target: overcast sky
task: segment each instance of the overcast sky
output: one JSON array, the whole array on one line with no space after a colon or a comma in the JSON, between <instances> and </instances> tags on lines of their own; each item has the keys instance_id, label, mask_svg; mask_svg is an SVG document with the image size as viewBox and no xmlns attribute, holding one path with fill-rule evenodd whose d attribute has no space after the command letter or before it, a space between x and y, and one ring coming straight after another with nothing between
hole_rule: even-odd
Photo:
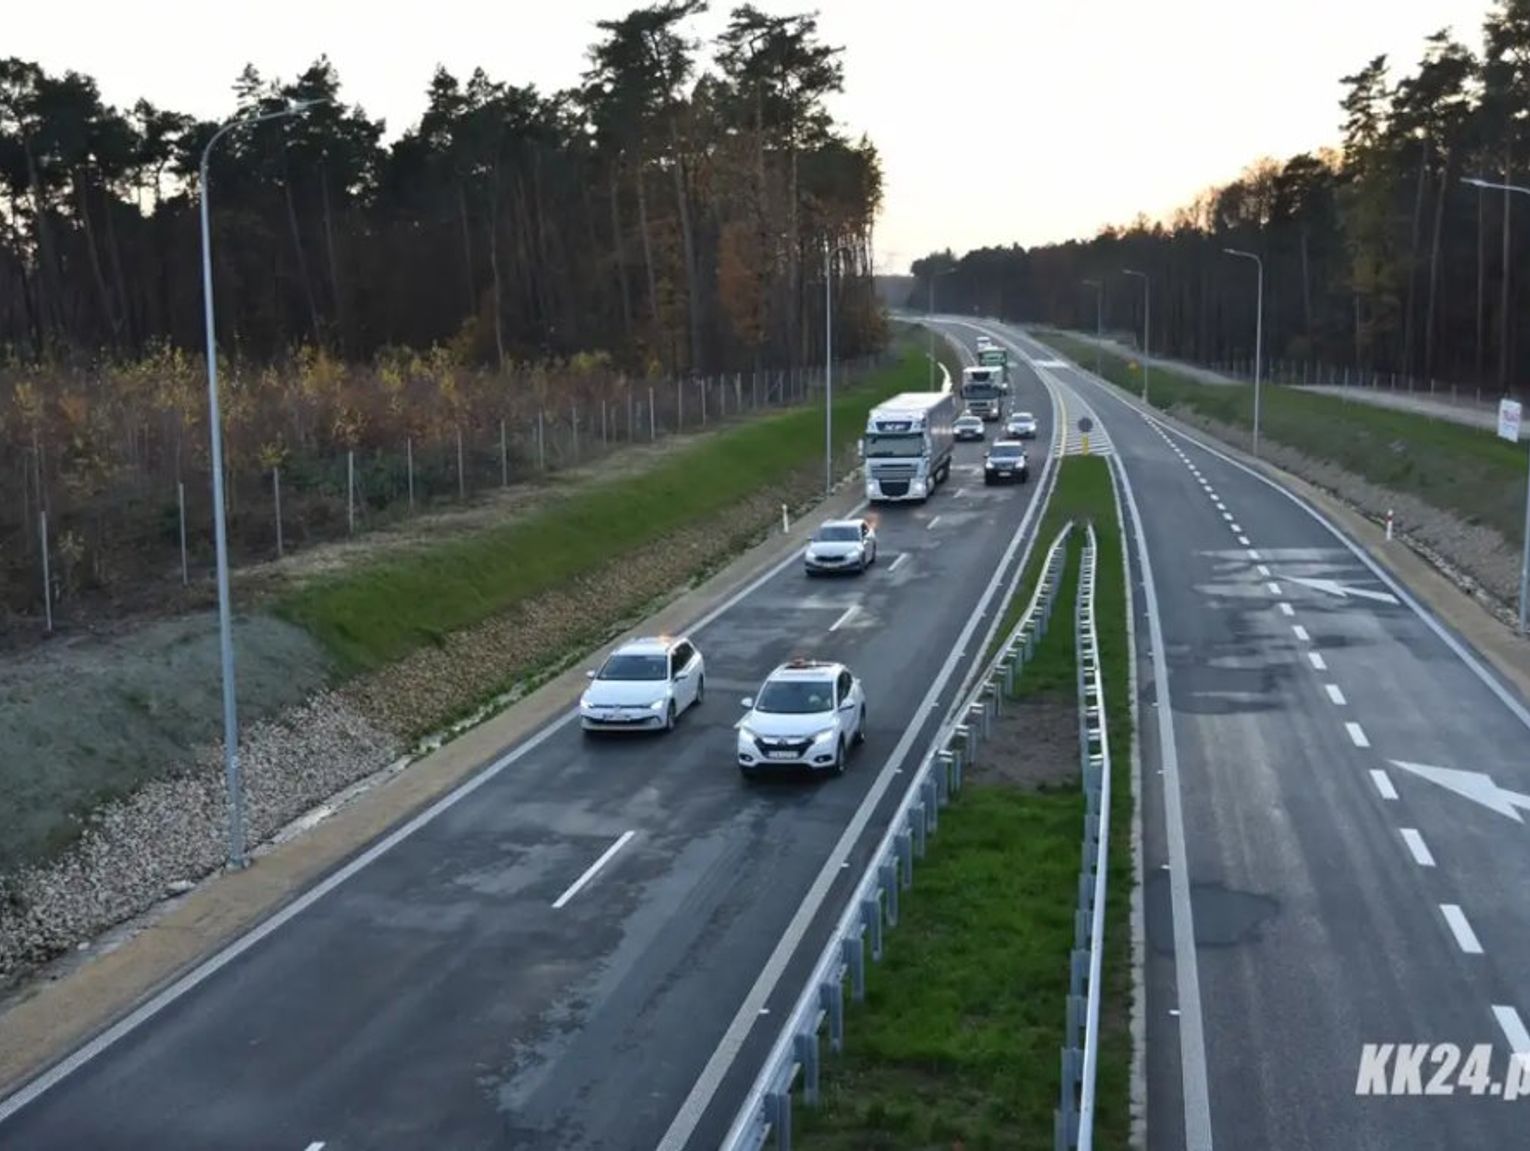
<instances>
[{"instance_id":1,"label":"overcast sky","mask_svg":"<svg viewBox=\"0 0 1530 1151\"><path fill-rule=\"evenodd\" d=\"M996 0L816 0L824 40L845 47L845 92L832 109L846 131L870 134L885 161L886 206L876 234L879 270L902 271L912 259L947 245L959 253L984 244L1035 244L1093 235L1102 225L1169 212L1209 184L1225 182L1260 155L1283 156L1338 141L1340 78L1379 52L1411 70L1429 33L1447 25L1476 49L1487 0ZM139 97L208 119L228 114L231 82L247 61L268 77L291 78L322 52L335 61L348 100L387 120L391 138L419 118L426 83L438 62L463 76L480 64L495 78L552 90L577 80L598 19L618 16L638 5L632 0L446 0L388 4L346 0L174 0L17 3L7 5L0 52L38 61L51 72L72 68L95 76L107 101L126 107ZM732 4L715 1L696 31L714 35ZM757 7L780 14L813 9L813 1L756 0Z\"/></svg>"}]
</instances>

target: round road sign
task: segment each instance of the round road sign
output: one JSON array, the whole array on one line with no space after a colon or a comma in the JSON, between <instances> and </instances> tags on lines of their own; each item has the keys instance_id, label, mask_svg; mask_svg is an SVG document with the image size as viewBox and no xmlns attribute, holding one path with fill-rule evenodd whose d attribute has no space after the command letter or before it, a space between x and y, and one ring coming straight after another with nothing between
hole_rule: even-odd
<instances>
[{"instance_id":1,"label":"round road sign","mask_svg":"<svg viewBox=\"0 0 1530 1151\"><path fill-rule=\"evenodd\" d=\"M1093 424L1091 419L1087 416L1083 416L1078 421L1077 426L1079 431L1084 434L1088 434L1092 430Z\"/></svg>"}]
</instances>

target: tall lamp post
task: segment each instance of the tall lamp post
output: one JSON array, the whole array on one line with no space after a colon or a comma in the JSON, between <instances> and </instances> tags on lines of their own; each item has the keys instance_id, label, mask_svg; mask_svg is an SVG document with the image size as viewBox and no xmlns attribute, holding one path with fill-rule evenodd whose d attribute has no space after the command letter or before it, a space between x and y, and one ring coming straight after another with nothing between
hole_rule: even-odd
<instances>
[{"instance_id":1,"label":"tall lamp post","mask_svg":"<svg viewBox=\"0 0 1530 1151\"><path fill-rule=\"evenodd\" d=\"M1525 532L1519 595L1518 632L1524 636L1530 628L1530 486L1527 487ZM1480 189L1530 195L1530 187L1498 182L1493 182L1473 177L1465 177L1462 182Z\"/></svg>"},{"instance_id":2,"label":"tall lamp post","mask_svg":"<svg viewBox=\"0 0 1530 1151\"><path fill-rule=\"evenodd\" d=\"M1256 302L1256 340L1254 374L1253 444L1252 449L1254 457L1259 455L1261 399L1262 352L1262 322L1263 268L1262 259L1255 253L1229 248L1223 248L1224 253L1236 257L1251 260L1257 265L1258 283Z\"/></svg>"},{"instance_id":3,"label":"tall lamp post","mask_svg":"<svg viewBox=\"0 0 1530 1151\"><path fill-rule=\"evenodd\" d=\"M210 244L209 157L218 140L233 130L263 122L296 115L324 101L312 100L291 104L282 109L261 114L243 116L227 122L214 133L202 150L199 167L201 246L207 357L211 463L212 479L226 777L229 808L228 843L228 868L241 870L245 865L242 787L238 755L238 737L223 478L220 407L217 380L217 360Z\"/></svg>"},{"instance_id":4,"label":"tall lamp post","mask_svg":"<svg viewBox=\"0 0 1530 1151\"><path fill-rule=\"evenodd\" d=\"M1093 286L1096 290L1097 317L1096 332L1096 376L1102 377L1102 349L1101 344L1103 340L1103 280L1085 279L1081 282L1086 286Z\"/></svg>"},{"instance_id":5,"label":"tall lamp post","mask_svg":"<svg viewBox=\"0 0 1530 1151\"><path fill-rule=\"evenodd\" d=\"M1144 295L1144 322L1142 355L1143 387L1142 396L1144 403L1149 403L1149 374L1150 308L1150 282L1147 273L1123 268L1124 275L1142 279Z\"/></svg>"},{"instance_id":6,"label":"tall lamp post","mask_svg":"<svg viewBox=\"0 0 1530 1151\"><path fill-rule=\"evenodd\" d=\"M832 412L832 372L833 350L832 297L832 270L834 257L843 252L853 251L847 244L837 246L826 244L824 260L825 298L826 382L825 415L825 495L832 493L833 483Z\"/></svg>"},{"instance_id":7,"label":"tall lamp post","mask_svg":"<svg viewBox=\"0 0 1530 1151\"><path fill-rule=\"evenodd\" d=\"M929 279L928 291L929 297L927 313L933 318L935 301L935 283L936 279L953 274L959 269L953 267L941 272L932 272ZM932 325L927 325L927 329L929 346L928 355L930 367L930 390L935 391L934 329Z\"/></svg>"}]
</instances>

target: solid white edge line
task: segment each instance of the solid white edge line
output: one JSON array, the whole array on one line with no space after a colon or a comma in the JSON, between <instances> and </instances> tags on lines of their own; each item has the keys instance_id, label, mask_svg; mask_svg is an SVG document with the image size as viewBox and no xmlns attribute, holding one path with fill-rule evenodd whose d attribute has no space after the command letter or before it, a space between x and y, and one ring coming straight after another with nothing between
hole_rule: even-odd
<instances>
[{"instance_id":1,"label":"solid white edge line","mask_svg":"<svg viewBox=\"0 0 1530 1151\"><path fill-rule=\"evenodd\" d=\"M1326 662L1321 654L1317 652L1307 652L1308 659L1313 669L1319 671L1326 671L1327 667Z\"/></svg>"},{"instance_id":2,"label":"solid white edge line","mask_svg":"<svg viewBox=\"0 0 1530 1151\"><path fill-rule=\"evenodd\" d=\"M1338 706L1346 706L1346 700L1341 690L1337 684L1329 683L1324 685L1328 696L1332 703Z\"/></svg>"},{"instance_id":3,"label":"solid white edge line","mask_svg":"<svg viewBox=\"0 0 1530 1151\"><path fill-rule=\"evenodd\" d=\"M1294 634L1299 641L1305 643L1310 641L1310 635L1303 625L1292 625L1292 629Z\"/></svg>"},{"instance_id":4,"label":"solid white edge line","mask_svg":"<svg viewBox=\"0 0 1530 1151\"><path fill-rule=\"evenodd\" d=\"M561 909L589 883L600 871L635 835L635 831L628 829L570 885L552 904L554 910Z\"/></svg>"},{"instance_id":5,"label":"solid white edge line","mask_svg":"<svg viewBox=\"0 0 1530 1151\"><path fill-rule=\"evenodd\" d=\"M504 755L483 768L296 899L205 960L162 991L0 1101L0 1124L202 983L443 813L463 800L574 721L578 713L570 709L521 740ZM800 562L800 549L794 548L680 632L697 634L795 563ZM862 500L847 515L856 515L868 505Z\"/></svg>"},{"instance_id":6,"label":"solid white edge line","mask_svg":"<svg viewBox=\"0 0 1530 1151\"><path fill-rule=\"evenodd\" d=\"M1381 769L1372 769L1370 772L1373 782L1382 798L1391 801L1397 801L1399 796L1387 773Z\"/></svg>"},{"instance_id":7,"label":"solid white edge line","mask_svg":"<svg viewBox=\"0 0 1530 1151\"><path fill-rule=\"evenodd\" d=\"M1165 823L1168 845L1177 1002L1180 1013L1180 1055L1186 1151L1209 1151L1213 1148L1204 1029L1190 891L1188 859L1168 671L1154 578L1145 539L1143 522L1131 482L1118 452L1109 457L1131 515L1138 565L1148 618L1154 686L1157 697L1157 731L1164 782ZM1032 369L1044 379L1050 374L1037 366L1034 356L1021 353Z\"/></svg>"},{"instance_id":8,"label":"solid white edge line","mask_svg":"<svg viewBox=\"0 0 1530 1151\"><path fill-rule=\"evenodd\" d=\"M1530 1033L1518 1012L1513 1006L1501 1005L1494 1005L1492 1009L1495 1019L1503 1032L1511 1050L1515 1055L1530 1056Z\"/></svg>"},{"instance_id":9,"label":"solid white edge line","mask_svg":"<svg viewBox=\"0 0 1530 1151\"><path fill-rule=\"evenodd\" d=\"M968 647L973 633L1014 560L1016 552L1031 533L1041 500L1033 498L982 596L925 697L911 717L908 726L826 860L726 1030L659 1143L656 1151L683 1151L757 1022L764 1007L825 901L846 860L900 769L901 765ZM1048 469L1036 491L1044 492L1061 454L1049 451L1044 467ZM1060 406L1054 398L1054 447L1060 430L1056 415ZM1003 617L997 613L988 630L989 640ZM972 674L982 670L981 650ZM1016 569L1023 573L1029 548ZM952 705L964 698L965 692L959 691Z\"/></svg>"},{"instance_id":10,"label":"solid white edge line","mask_svg":"<svg viewBox=\"0 0 1530 1151\"><path fill-rule=\"evenodd\" d=\"M1370 742L1359 722L1349 721L1344 724L1347 732L1355 747L1364 749L1370 747Z\"/></svg>"},{"instance_id":11,"label":"solid white edge line","mask_svg":"<svg viewBox=\"0 0 1530 1151\"><path fill-rule=\"evenodd\" d=\"M1294 608L1289 602L1282 602L1277 605L1284 616L1290 617L1294 617Z\"/></svg>"},{"instance_id":12,"label":"solid white edge line","mask_svg":"<svg viewBox=\"0 0 1530 1151\"><path fill-rule=\"evenodd\" d=\"M899 553L899 555L889 566L887 570L890 572L895 571L908 559L910 552Z\"/></svg>"},{"instance_id":13,"label":"solid white edge line","mask_svg":"<svg viewBox=\"0 0 1530 1151\"><path fill-rule=\"evenodd\" d=\"M1165 823L1169 858L1177 1002L1180 1013L1180 1051L1186 1151L1209 1151L1213 1147L1209 1105L1209 1086L1189 878L1189 870L1172 704L1156 587L1146 545L1143 522L1128 475L1119 455L1111 456L1131 514L1139 568L1147 610L1154 684L1158 705L1156 720L1164 782Z\"/></svg>"},{"instance_id":14,"label":"solid white edge line","mask_svg":"<svg viewBox=\"0 0 1530 1151\"><path fill-rule=\"evenodd\" d=\"M1414 860L1419 866L1432 868L1436 866L1434 858L1423 838L1418 830L1413 828L1401 828L1400 833Z\"/></svg>"},{"instance_id":15,"label":"solid white edge line","mask_svg":"<svg viewBox=\"0 0 1530 1151\"><path fill-rule=\"evenodd\" d=\"M1459 905L1453 904L1440 904L1440 909L1460 949L1467 954L1478 955L1483 954L1483 947Z\"/></svg>"},{"instance_id":16,"label":"solid white edge line","mask_svg":"<svg viewBox=\"0 0 1530 1151\"><path fill-rule=\"evenodd\" d=\"M832 632L837 630L845 624L857 614L859 610L859 604L851 604L837 620L828 628Z\"/></svg>"}]
</instances>

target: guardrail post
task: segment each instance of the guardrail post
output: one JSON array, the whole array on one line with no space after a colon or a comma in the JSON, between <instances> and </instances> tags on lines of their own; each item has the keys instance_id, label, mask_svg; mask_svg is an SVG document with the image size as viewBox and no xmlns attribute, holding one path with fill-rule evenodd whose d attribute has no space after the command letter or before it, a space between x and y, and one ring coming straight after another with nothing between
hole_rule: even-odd
<instances>
[{"instance_id":1,"label":"guardrail post","mask_svg":"<svg viewBox=\"0 0 1530 1151\"><path fill-rule=\"evenodd\" d=\"M882 956L882 914L880 897L874 895L861 901L863 927L869 932L871 957L874 962L879 962Z\"/></svg>"},{"instance_id":2,"label":"guardrail post","mask_svg":"<svg viewBox=\"0 0 1530 1151\"><path fill-rule=\"evenodd\" d=\"M843 1023L843 982L839 979L823 982L820 988L820 1006L827 1018L831 1051L837 1053L842 1050L844 1030Z\"/></svg>"},{"instance_id":3,"label":"guardrail post","mask_svg":"<svg viewBox=\"0 0 1530 1151\"><path fill-rule=\"evenodd\" d=\"M900 884L897 872L899 865L896 859L884 862L879 869L879 881L886 898L887 918L889 926L897 926L899 919L899 896Z\"/></svg>"},{"instance_id":4,"label":"guardrail post","mask_svg":"<svg viewBox=\"0 0 1530 1151\"><path fill-rule=\"evenodd\" d=\"M819 1101L819 1043L816 1031L811 1031L804 1033L800 1033L795 1037L796 1057L803 1070L803 1090L804 1102L811 1106L816 1105Z\"/></svg>"},{"instance_id":5,"label":"guardrail post","mask_svg":"<svg viewBox=\"0 0 1530 1151\"><path fill-rule=\"evenodd\" d=\"M990 734L991 723L989 713L985 704L980 701L969 705L968 711L969 727L975 728L980 739L986 739ZM976 723L972 723L975 717Z\"/></svg>"},{"instance_id":6,"label":"guardrail post","mask_svg":"<svg viewBox=\"0 0 1530 1151\"><path fill-rule=\"evenodd\" d=\"M991 700L991 707L994 718L997 719L1002 713L1002 693L999 685L995 680L990 680L984 685L983 694L986 700Z\"/></svg>"},{"instance_id":7,"label":"guardrail post","mask_svg":"<svg viewBox=\"0 0 1530 1151\"><path fill-rule=\"evenodd\" d=\"M926 853L926 838L927 830L923 803L911 804L909 811L910 827L913 838L913 852L916 858L923 858Z\"/></svg>"},{"instance_id":8,"label":"guardrail post","mask_svg":"<svg viewBox=\"0 0 1530 1151\"><path fill-rule=\"evenodd\" d=\"M864 951L862 940L858 934L855 938L844 940L842 944L844 962L850 974L852 999L857 1002L863 1001L865 992Z\"/></svg>"},{"instance_id":9,"label":"guardrail post","mask_svg":"<svg viewBox=\"0 0 1530 1151\"><path fill-rule=\"evenodd\" d=\"M1084 948L1089 939L1092 924L1090 915L1081 909L1075 909L1075 935L1073 947L1076 950Z\"/></svg>"},{"instance_id":10,"label":"guardrail post","mask_svg":"<svg viewBox=\"0 0 1530 1151\"><path fill-rule=\"evenodd\" d=\"M938 831L939 821L939 805L934 781L927 776L921 783L921 791L925 813L926 826L927 834L933 834Z\"/></svg>"},{"instance_id":11,"label":"guardrail post","mask_svg":"<svg viewBox=\"0 0 1530 1151\"><path fill-rule=\"evenodd\" d=\"M772 1130L776 1137L776 1147L781 1151L789 1151L792 1145L791 1126L791 1099L789 1086L787 1090L769 1093L766 1097L767 1111Z\"/></svg>"},{"instance_id":12,"label":"guardrail post","mask_svg":"<svg viewBox=\"0 0 1530 1151\"><path fill-rule=\"evenodd\" d=\"M912 834L910 828L906 827L898 833L895 841L899 864L901 886L906 889L912 886L913 876L913 851Z\"/></svg>"},{"instance_id":13,"label":"guardrail post","mask_svg":"<svg viewBox=\"0 0 1530 1151\"><path fill-rule=\"evenodd\" d=\"M1079 1047L1081 1033L1084 1025L1086 1002L1081 996L1069 995L1066 1000L1065 1042L1068 1049Z\"/></svg>"}]
</instances>

